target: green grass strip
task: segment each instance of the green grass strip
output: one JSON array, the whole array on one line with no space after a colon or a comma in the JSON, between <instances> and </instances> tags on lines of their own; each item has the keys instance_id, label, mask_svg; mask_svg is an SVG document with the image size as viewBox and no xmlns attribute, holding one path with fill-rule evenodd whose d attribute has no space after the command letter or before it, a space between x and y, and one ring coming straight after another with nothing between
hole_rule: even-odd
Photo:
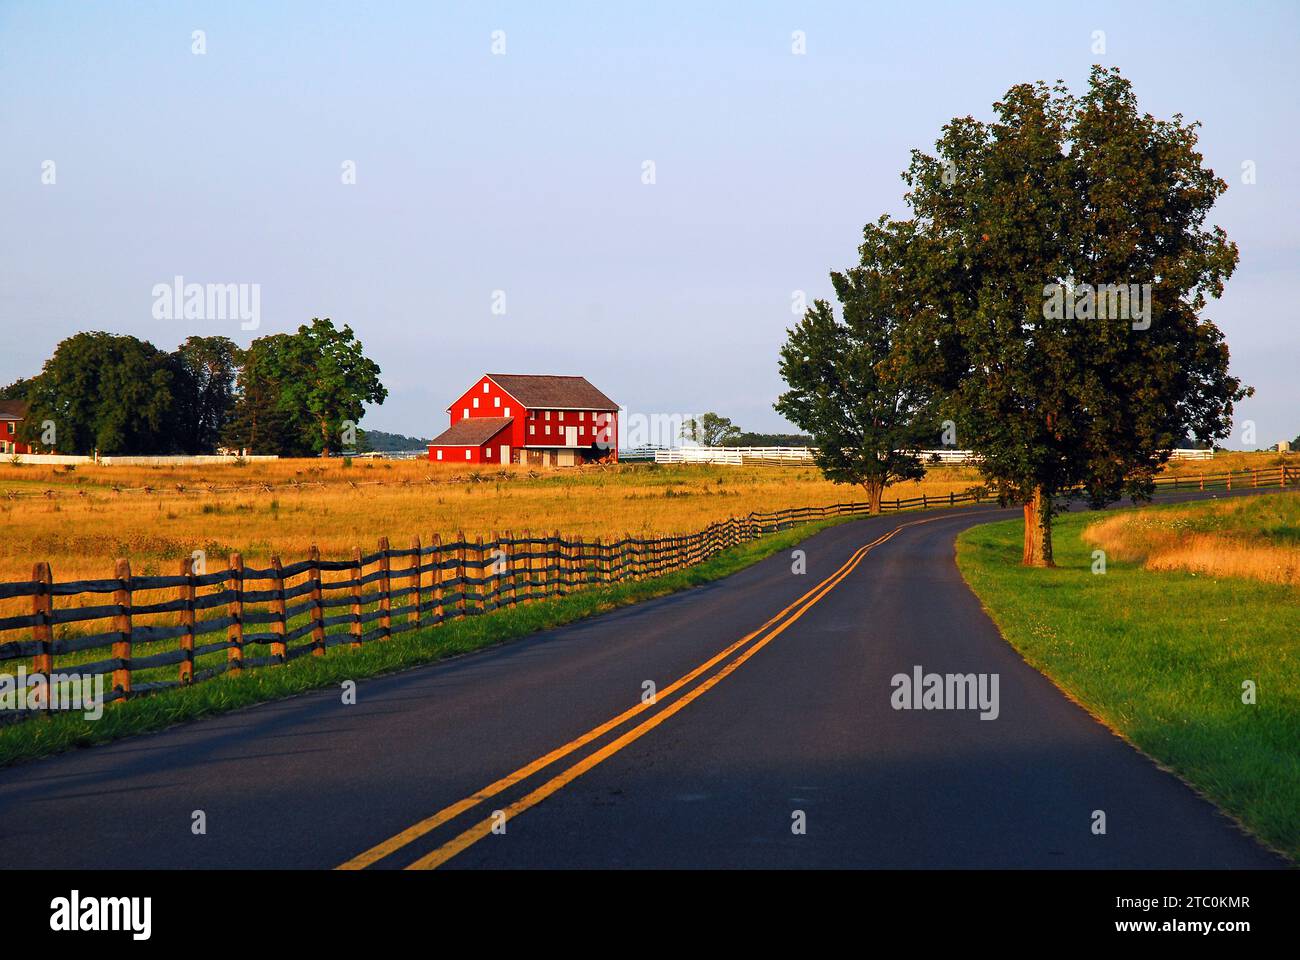
<instances>
[{"instance_id":1,"label":"green grass strip","mask_svg":"<svg viewBox=\"0 0 1300 960\"><path fill-rule=\"evenodd\" d=\"M1106 725L1179 776L1270 845L1295 859L1300 855L1300 592L1293 587L1179 572L1154 572L1110 560L1104 574L1093 574L1092 548L1081 540L1082 530L1099 516L1088 511L1061 515L1054 523L1055 570L1027 569L1020 565L1024 526L1018 520L977 526L959 536L957 554L959 569L1007 640L1027 660ZM1255 681L1257 703L1243 704L1243 681ZM1186 504L1143 508L1187 510Z\"/></svg>"}]
</instances>

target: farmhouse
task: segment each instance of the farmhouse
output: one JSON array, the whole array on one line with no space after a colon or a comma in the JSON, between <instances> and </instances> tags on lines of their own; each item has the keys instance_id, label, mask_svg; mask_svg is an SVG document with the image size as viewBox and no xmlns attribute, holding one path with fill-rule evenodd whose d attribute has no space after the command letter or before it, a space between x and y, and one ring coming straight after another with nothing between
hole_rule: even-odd
<instances>
[{"instance_id":1,"label":"farmhouse","mask_svg":"<svg viewBox=\"0 0 1300 960\"><path fill-rule=\"evenodd\" d=\"M28 405L25 401L11 400L0 400L0 454L8 455L30 453L29 446L17 440L22 422L27 417Z\"/></svg>"},{"instance_id":2,"label":"farmhouse","mask_svg":"<svg viewBox=\"0 0 1300 960\"><path fill-rule=\"evenodd\" d=\"M429 444L429 460L456 463L491 464L521 463L566 466L599 460L617 461L618 406L582 376L485 374L448 408L451 427Z\"/></svg>"}]
</instances>

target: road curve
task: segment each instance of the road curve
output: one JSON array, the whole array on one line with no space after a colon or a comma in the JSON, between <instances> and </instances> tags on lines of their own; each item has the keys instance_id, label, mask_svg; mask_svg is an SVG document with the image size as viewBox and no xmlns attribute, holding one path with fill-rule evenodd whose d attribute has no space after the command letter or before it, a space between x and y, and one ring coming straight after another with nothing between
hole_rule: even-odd
<instances>
[{"instance_id":1,"label":"road curve","mask_svg":"<svg viewBox=\"0 0 1300 960\"><path fill-rule=\"evenodd\" d=\"M728 578L465 657L359 683L357 705L344 705L337 691L322 691L0 771L0 838L6 867L129 868L812 867L1276 867L1285 863L1073 704L1007 645L958 574L953 557L955 535L972 525L1015 515L988 507L858 520L822 531L803 543L807 573L794 575L790 554L778 554ZM973 710L894 710L890 678L920 665L926 672L998 674L999 716L986 721ZM1106 813L1106 835L1091 832L1096 810ZM206 834L191 831L196 810L204 812Z\"/></svg>"}]
</instances>

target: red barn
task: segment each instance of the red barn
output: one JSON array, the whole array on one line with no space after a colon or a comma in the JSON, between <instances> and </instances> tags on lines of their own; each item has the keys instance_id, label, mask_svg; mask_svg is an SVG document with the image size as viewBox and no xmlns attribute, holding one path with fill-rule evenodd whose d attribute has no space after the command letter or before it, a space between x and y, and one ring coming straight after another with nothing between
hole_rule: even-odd
<instances>
[{"instance_id":1,"label":"red barn","mask_svg":"<svg viewBox=\"0 0 1300 960\"><path fill-rule=\"evenodd\" d=\"M618 406L581 376L485 374L448 408L451 426L429 444L429 460L452 463L573 465L596 460L617 461Z\"/></svg>"},{"instance_id":2,"label":"red barn","mask_svg":"<svg viewBox=\"0 0 1300 960\"><path fill-rule=\"evenodd\" d=\"M0 454L8 455L30 453L29 445L17 441L20 425L27 415L28 405L25 401L11 400L0 400Z\"/></svg>"}]
</instances>

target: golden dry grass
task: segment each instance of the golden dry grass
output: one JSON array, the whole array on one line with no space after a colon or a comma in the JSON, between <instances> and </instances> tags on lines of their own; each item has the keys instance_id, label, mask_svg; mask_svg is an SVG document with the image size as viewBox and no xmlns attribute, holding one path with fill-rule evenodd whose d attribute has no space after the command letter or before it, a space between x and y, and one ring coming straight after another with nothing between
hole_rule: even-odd
<instances>
[{"instance_id":1,"label":"golden dry grass","mask_svg":"<svg viewBox=\"0 0 1300 960\"><path fill-rule=\"evenodd\" d=\"M0 466L0 493L14 491L13 498L0 499L0 581L29 579L34 561L50 562L56 581L112 576L114 558L128 557L136 574L176 574L180 560L199 548L206 552L210 569L223 569L227 555L238 550L249 566L264 566L275 553L287 563L303 558L314 543L325 557L348 557L354 547L373 550L380 535L389 537L394 546L408 546L411 536L452 538L461 530L472 536L507 530L608 536L690 532L732 515L866 499L861 489L829 484L813 466L679 466L623 465L613 468L477 470L410 461L357 461L349 468L338 461L299 460L265 464L172 468L79 466L69 473L56 468ZM907 483L889 492L902 498L962 492L979 482L972 468L941 467L919 483Z\"/></svg>"},{"instance_id":2,"label":"golden dry grass","mask_svg":"<svg viewBox=\"0 0 1300 960\"><path fill-rule=\"evenodd\" d=\"M1083 541L1106 551L1108 556L1124 561L1141 563L1148 570L1181 570L1218 577L1229 577L1300 586L1300 493L1283 493L1256 498L1229 500L1157 510L1121 513L1090 524L1082 533Z\"/></svg>"}]
</instances>

